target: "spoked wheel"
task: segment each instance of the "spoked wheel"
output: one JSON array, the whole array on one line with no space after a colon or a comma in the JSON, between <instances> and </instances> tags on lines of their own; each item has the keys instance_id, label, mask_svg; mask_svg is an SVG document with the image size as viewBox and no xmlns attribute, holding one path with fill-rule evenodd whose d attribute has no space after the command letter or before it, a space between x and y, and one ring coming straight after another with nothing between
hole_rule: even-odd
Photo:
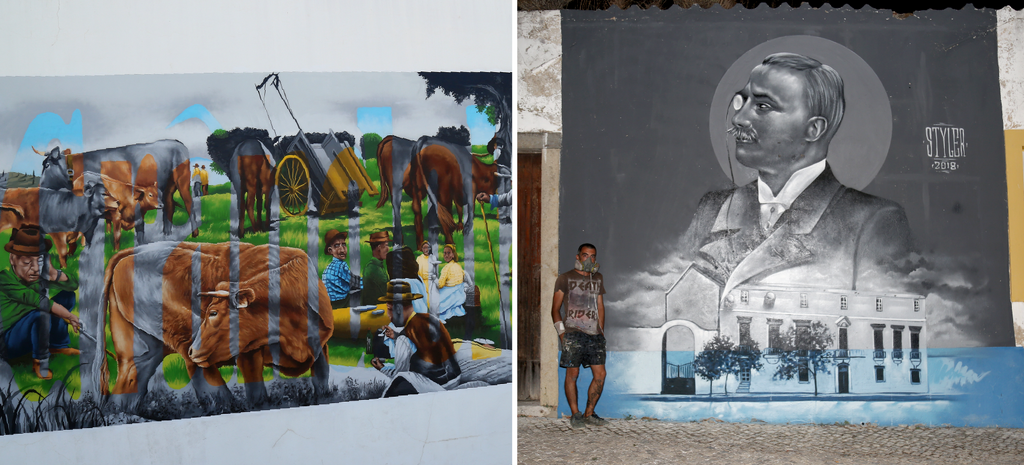
<instances>
[{"instance_id":1,"label":"spoked wheel","mask_svg":"<svg viewBox=\"0 0 1024 465\"><path fill-rule=\"evenodd\" d=\"M307 213L310 188L308 168L303 160L295 155L288 155L282 159L277 168L276 180L279 190L280 206L286 216L297 216Z\"/></svg>"}]
</instances>

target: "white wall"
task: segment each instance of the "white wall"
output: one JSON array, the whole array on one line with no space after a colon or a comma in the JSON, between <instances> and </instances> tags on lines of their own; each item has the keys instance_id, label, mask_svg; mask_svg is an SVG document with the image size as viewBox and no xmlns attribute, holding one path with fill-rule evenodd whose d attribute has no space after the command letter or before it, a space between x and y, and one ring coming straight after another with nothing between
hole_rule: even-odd
<instances>
[{"instance_id":1,"label":"white wall","mask_svg":"<svg viewBox=\"0 0 1024 465\"><path fill-rule=\"evenodd\" d=\"M516 7L512 1L486 2L469 0L403 1L294 1L260 0L135 2L123 0L88 2L52 1L0 2L0 76L23 76L298 71L514 71ZM514 384L390 399L53 433L39 433L0 437L2 463L128 463L151 464L207 463L509 463L514 459Z\"/></svg>"}]
</instances>

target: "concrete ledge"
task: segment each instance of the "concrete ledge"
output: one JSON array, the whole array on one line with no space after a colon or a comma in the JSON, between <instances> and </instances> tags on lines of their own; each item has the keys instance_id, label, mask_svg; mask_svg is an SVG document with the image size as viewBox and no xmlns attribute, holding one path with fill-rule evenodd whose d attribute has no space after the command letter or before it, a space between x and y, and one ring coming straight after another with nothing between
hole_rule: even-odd
<instances>
[{"instance_id":1,"label":"concrete ledge","mask_svg":"<svg viewBox=\"0 0 1024 465\"><path fill-rule=\"evenodd\" d=\"M521 132L517 134L517 148L519 152L530 153L540 153L545 149L561 149L561 133L529 132Z\"/></svg>"},{"instance_id":2,"label":"concrete ledge","mask_svg":"<svg viewBox=\"0 0 1024 465\"><path fill-rule=\"evenodd\" d=\"M539 401L518 401L518 416L535 417L557 418L557 407L544 406L540 405Z\"/></svg>"}]
</instances>

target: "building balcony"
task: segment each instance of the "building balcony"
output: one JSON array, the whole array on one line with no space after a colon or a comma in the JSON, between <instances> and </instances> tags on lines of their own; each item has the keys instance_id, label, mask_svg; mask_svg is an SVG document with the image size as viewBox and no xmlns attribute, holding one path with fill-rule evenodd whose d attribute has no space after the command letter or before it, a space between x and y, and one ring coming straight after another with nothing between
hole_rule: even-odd
<instances>
[{"instance_id":1,"label":"building balcony","mask_svg":"<svg viewBox=\"0 0 1024 465\"><path fill-rule=\"evenodd\" d=\"M904 351L901 349L893 349L892 352L892 358L894 361L897 360L902 360L904 356Z\"/></svg>"},{"instance_id":2,"label":"building balcony","mask_svg":"<svg viewBox=\"0 0 1024 465\"><path fill-rule=\"evenodd\" d=\"M915 361L920 361L921 359L921 351L916 349L914 349L910 351L910 360Z\"/></svg>"},{"instance_id":3,"label":"building balcony","mask_svg":"<svg viewBox=\"0 0 1024 465\"><path fill-rule=\"evenodd\" d=\"M838 349L834 351L834 357L838 360L849 360L850 358L849 350L847 349Z\"/></svg>"},{"instance_id":4,"label":"building balcony","mask_svg":"<svg viewBox=\"0 0 1024 465\"><path fill-rule=\"evenodd\" d=\"M873 351L873 357L876 362L880 362L886 358L885 354L885 350L881 349L877 349Z\"/></svg>"}]
</instances>

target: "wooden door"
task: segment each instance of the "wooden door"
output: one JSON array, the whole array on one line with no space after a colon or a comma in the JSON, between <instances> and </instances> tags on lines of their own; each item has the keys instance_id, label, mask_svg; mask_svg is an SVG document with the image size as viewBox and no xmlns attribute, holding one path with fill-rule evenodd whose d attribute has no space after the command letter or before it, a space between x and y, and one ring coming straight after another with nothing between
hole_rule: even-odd
<instances>
[{"instance_id":1,"label":"wooden door","mask_svg":"<svg viewBox=\"0 0 1024 465\"><path fill-rule=\"evenodd\" d=\"M541 180L541 157L539 153L518 153L516 197L518 239L517 250L517 284L518 288L517 311L518 336L517 340L518 372L518 382L517 391L519 400L539 400L540 386L540 334L541 330L540 273L541 266L540 257Z\"/></svg>"}]
</instances>

